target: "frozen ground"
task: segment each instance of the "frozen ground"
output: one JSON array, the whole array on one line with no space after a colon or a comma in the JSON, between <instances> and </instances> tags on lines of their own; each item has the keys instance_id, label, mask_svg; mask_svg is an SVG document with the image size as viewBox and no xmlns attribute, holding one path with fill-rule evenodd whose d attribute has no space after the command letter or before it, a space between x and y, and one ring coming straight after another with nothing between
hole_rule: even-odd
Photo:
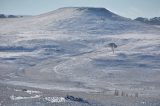
<instances>
[{"instance_id":1,"label":"frozen ground","mask_svg":"<svg viewBox=\"0 0 160 106\"><path fill-rule=\"evenodd\" d=\"M158 27L150 26L122 17L102 8L62 8L55 11L37 16L14 19L0 19L0 82L2 85L9 84L12 88L16 85L44 89L49 89L45 91L55 90L69 92L74 92L91 95L95 92L98 96L107 95L112 95L111 97L105 96L108 100L107 104L112 97L116 100L117 98L116 104L120 99L120 103L125 99L130 100L130 97L114 97L113 95L116 90L125 92L125 94L132 96L138 93L139 98L137 99L148 98L145 100L149 100L149 97L156 100L160 98L160 35L160 30ZM38 101L44 95L32 95L30 91L30 96L22 95L14 95L10 93L9 96L13 100L19 99L18 101L25 100L25 102L30 104L32 99ZM112 42L116 43L118 45L113 55L111 48L107 45ZM59 101L67 95L62 95L61 98L57 98L49 94L45 100L50 100L55 99ZM124 106L122 103L116 106ZM141 104L137 104L137 106L141 106ZM99 103L103 102L101 99ZM7 90L4 92L10 92ZM158 106L157 104L152 106Z\"/></svg>"},{"instance_id":2,"label":"frozen ground","mask_svg":"<svg viewBox=\"0 0 160 106\"><path fill-rule=\"evenodd\" d=\"M94 93L76 92L72 92L56 90L49 90L34 88L21 86L17 86L2 84L0 84L0 106L159 106L160 104L160 99L156 98L139 97L131 96L114 96L114 94ZM69 97L78 98L77 100L71 99L66 99L67 95L73 95ZM23 90L26 89L24 90L34 91L35 92L34 93L26 93L28 92ZM36 91L37 91L36 94L35 91Z\"/></svg>"}]
</instances>

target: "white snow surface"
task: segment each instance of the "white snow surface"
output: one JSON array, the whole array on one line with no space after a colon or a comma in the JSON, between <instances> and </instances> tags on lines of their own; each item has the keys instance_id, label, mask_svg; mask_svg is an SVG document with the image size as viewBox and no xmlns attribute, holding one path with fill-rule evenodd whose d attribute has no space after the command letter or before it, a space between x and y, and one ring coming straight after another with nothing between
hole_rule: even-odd
<instances>
[{"instance_id":1,"label":"white snow surface","mask_svg":"<svg viewBox=\"0 0 160 106\"><path fill-rule=\"evenodd\" d=\"M47 85L52 88L64 90L78 90L82 91L90 89L90 91L101 91L117 89L141 91L144 93L155 94L160 91L159 89L160 67L160 28L158 27L142 24L127 18L122 17L111 12L103 8L71 7L73 8L63 8L47 13L36 16L30 17L11 19L0 19L0 80L4 80L8 83L23 85L27 83L27 86L42 85L44 89L47 89ZM115 50L115 54L113 54L111 48L107 45L113 42L118 46Z\"/></svg>"},{"instance_id":2,"label":"white snow surface","mask_svg":"<svg viewBox=\"0 0 160 106\"><path fill-rule=\"evenodd\" d=\"M57 103L64 102L66 101L64 97L45 97L44 99L49 102L53 103Z\"/></svg>"},{"instance_id":3,"label":"white snow surface","mask_svg":"<svg viewBox=\"0 0 160 106\"><path fill-rule=\"evenodd\" d=\"M38 94L42 92L39 91L27 90L26 92L29 94Z\"/></svg>"},{"instance_id":4,"label":"white snow surface","mask_svg":"<svg viewBox=\"0 0 160 106\"><path fill-rule=\"evenodd\" d=\"M41 95L37 95L29 97L25 97L17 96L17 97L13 95L9 97L11 98L9 99L14 100L18 100L29 99L33 99L41 97L39 96Z\"/></svg>"}]
</instances>

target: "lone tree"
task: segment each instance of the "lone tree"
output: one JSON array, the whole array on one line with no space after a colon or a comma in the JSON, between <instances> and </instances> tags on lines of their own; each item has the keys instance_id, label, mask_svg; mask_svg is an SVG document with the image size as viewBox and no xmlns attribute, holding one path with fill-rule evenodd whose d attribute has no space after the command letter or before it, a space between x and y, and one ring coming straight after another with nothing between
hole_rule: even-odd
<instances>
[{"instance_id":1,"label":"lone tree","mask_svg":"<svg viewBox=\"0 0 160 106\"><path fill-rule=\"evenodd\" d=\"M114 49L118 47L115 43L109 43L109 45L108 43L109 47L111 47L113 53L114 55Z\"/></svg>"}]
</instances>

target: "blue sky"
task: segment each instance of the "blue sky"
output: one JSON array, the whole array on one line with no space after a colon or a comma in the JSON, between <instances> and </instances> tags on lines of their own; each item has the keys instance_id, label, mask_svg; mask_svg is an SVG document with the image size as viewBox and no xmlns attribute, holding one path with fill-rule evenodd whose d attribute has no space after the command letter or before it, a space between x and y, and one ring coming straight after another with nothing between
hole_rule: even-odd
<instances>
[{"instance_id":1,"label":"blue sky","mask_svg":"<svg viewBox=\"0 0 160 106\"><path fill-rule=\"evenodd\" d=\"M160 17L160 0L0 0L0 14L6 14L25 15L36 15L51 11L61 7L80 7L78 6L85 7L104 7L109 10L122 16L124 16L130 18L135 18L139 16L145 17L149 18L157 16Z\"/></svg>"}]
</instances>

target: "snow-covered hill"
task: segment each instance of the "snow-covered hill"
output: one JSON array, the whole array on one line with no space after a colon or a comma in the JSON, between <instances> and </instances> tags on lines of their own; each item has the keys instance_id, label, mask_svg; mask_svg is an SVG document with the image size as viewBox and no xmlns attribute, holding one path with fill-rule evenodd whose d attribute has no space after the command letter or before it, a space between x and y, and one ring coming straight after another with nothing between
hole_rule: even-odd
<instances>
[{"instance_id":1,"label":"snow-covered hill","mask_svg":"<svg viewBox=\"0 0 160 106\"><path fill-rule=\"evenodd\" d=\"M3 83L4 79L8 83L43 88L65 90L101 92L112 91L116 89L124 90L130 92L141 92L141 94L158 95L160 86L159 87L160 69L160 32L159 28L140 23L136 21L117 15L103 8L75 7L61 8L57 10L37 16L11 19L0 19L0 79ZM115 54L113 54L111 48L107 45L113 42L118 46L115 50Z\"/></svg>"},{"instance_id":2,"label":"snow-covered hill","mask_svg":"<svg viewBox=\"0 0 160 106\"><path fill-rule=\"evenodd\" d=\"M57 10L47 13L32 17L30 17L19 19L14 19L14 22L8 22L7 24L3 24L3 22L1 22L0 26L0 31L3 35L5 33L16 32L22 32L20 33L31 31L29 32L36 33L42 33L47 31L52 32L64 33L69 34L85 33L92 34L99 34L97 35L106 34L115 34L131 32L137 31L138 32L142 32L151 31L147 29L155 29L150 27L127 18L125 18L115 14L104 8L98 8L80 7L82 8L74 7L69 7L67 8L61 8ZM8 21L8 19L5 20Z\"/></svg>"}]
</instances>

